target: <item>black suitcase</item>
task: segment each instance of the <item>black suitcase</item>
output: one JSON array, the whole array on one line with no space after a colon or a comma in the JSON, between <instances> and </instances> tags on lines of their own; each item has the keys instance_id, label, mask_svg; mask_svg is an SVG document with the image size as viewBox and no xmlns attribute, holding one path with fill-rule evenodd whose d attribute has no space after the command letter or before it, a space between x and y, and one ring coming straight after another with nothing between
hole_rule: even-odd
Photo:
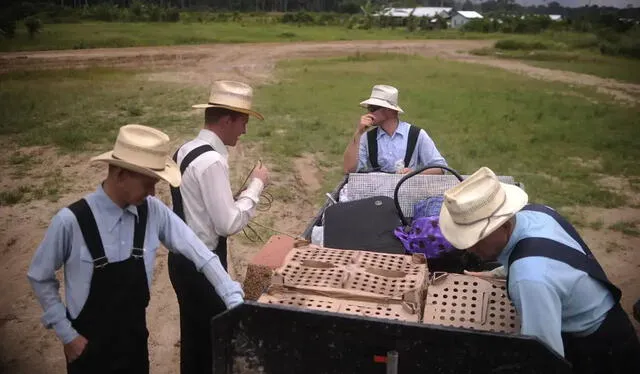
<instances>
[{"instance_id":1,"label":"black suitcase","mask_svg":"<svg viewBox=\"0 0 640 374\"><path fill-rule=\"evenodd\" d=\"M405 254L405 250L400 240L395 237L394 230L402 224L392 198L384 196L378 196L354 201L334 204L326 208L324 223L324 247L357 250L397 254Z\"/></svg>"}]
</instances>

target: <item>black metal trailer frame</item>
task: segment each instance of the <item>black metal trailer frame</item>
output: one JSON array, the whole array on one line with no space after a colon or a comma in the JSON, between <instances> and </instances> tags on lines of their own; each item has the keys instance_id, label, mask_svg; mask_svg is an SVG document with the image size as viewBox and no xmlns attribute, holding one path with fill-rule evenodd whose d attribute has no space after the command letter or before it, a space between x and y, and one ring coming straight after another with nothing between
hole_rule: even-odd
<instances>
[{"instance_id":1,"label":"black metal trailer frame","mask_svg":"<svg viewBox=\"0 0 640 374\"><path fill-rule=\"evenodd\" d=\"M277 373L323 373L385 373L389 374L438 373L571 373L571 365L538 338L417 323L348 315L247 301L243 304L214 317L211 324L213 339L213 367L215 373ZM300 236L310 241L314 226L321 224L324 210L333 203L328 199ZM347 175L330 194L336 202L341 190L348 180ZM493 264L481 264L473 270L492 268ZM470 262L463 267L469 269Z\"/></svg>"}]
</instances>

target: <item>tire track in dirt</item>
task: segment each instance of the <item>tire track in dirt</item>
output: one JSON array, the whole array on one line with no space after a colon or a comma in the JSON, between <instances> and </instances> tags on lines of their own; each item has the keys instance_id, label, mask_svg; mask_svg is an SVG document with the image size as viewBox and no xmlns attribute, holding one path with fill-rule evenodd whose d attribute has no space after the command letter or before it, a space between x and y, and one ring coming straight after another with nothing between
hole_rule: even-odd
<instances>
[{"instance_id":1,"label":"tire track in dirt","mask_svg":"<svg viewBox=\"0 0 640 374\"><path fill-rule=\"evenodd\" d=\"M436 57L491 66L538 79L592 87L599 92L611 95L619 100L636 104L640 99L640 85L572 72L535 67L520 61L499 59L468 54L471 50L490 47L494 41L486 40L407 40L403 41L354 41L275 43L221 44L183 46L145 47L80 50L23 52L0 53L0 73L22 70L31 70L98 67L143 68L158 72L152 79L166 80L208 85L211 80L224 76L245 79L255 83L268 82L275 65L280 60L307 58L319 58L349 55L358 52L362 53L377 52L414 54L427 57Z\"/></svg>"}]
</instances>

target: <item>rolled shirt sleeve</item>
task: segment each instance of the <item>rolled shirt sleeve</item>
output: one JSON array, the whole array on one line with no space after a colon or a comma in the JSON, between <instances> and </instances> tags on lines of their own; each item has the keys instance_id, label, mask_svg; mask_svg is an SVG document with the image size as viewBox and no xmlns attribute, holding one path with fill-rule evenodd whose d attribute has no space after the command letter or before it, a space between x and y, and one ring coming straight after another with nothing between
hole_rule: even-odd
<instances>
[{"instance_id":1,"label":"rolled shirt sleeve","mask_svg":"<svg viewBox=\"0 0 640 374\"><path fill-rule=\"evenodd\" d=\"M417 146L418 156L417 165L433 165L448 166L447 162L438 150L434 142L428 135L425 130L421 129L419 135Z\"/></svg>"},{"instance_id":2,"label":"rolled shirt sleeve","mask_svg":"<svg viewBox=\"0 0 640 374\"><path fill-rule=\"evenodd\" d=\"M218 236L227 236L232 235L242 230L255 215L255 208L264 186L261 180L253 177L247 188L238 196L238 200L234 201L233 195L229 183L229 178L228 169L222 159L209 165L197 176L204 205L213 225L215 232Z\"/></svg>"},{"instance_id":3,"label":"rolled shirt sleeve","mask_svg":"<svg viewBox=\"0 0 640 374\"><path fill-rule=\"evenodd\" d=\"M181 254L194 263L197 270L203 273L215 289L218 294L229 308L243 302L244 294L242 289L239 283L232 280L228 273L223 268L217 255L208 249L205 245L187 225L165 205L156 200L161 216L160 239L165 245L170 250Z\"/></svg>"}]
</instances>

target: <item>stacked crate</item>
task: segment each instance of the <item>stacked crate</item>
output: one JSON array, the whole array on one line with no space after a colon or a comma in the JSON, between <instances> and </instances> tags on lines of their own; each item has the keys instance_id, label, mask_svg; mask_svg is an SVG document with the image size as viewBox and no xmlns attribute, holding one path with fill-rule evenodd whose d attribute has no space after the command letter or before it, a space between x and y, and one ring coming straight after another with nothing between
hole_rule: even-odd
<instances>
[{"instance_id":1,"label":"stacked crate","mask_svg":"<svg viewBox=\"0 0 640 374\"><path fill-rule=\"evenodd\" d=\"M265 291L257 300L257 302L299 307L338 313L416 322L420 320L422 308L421 301L427 283L428 273L426 259L420 255L397 255L347 250L323 248L309 244L292 248L281 260L281 265L273 269L270 283ZM262 267L253 260L247 275L261 273L256 268Z\"/></svg>"},{"instance_id":2,"label":"stacked crate","mask_svg":"<svg viewBox=\"0 0 640 374\"><path fill-rule=\"evenodd\" d=\"M264 303L346 314L506 333L518 333L521 324L507 295L504 282L487 280L465 275L445 273L429 274L426 259L421 255L401 255L326 248L320 247L281 236L274 236L253 259L248 268L244 286L247 299Z\"/></svg>"}]
</instances>

